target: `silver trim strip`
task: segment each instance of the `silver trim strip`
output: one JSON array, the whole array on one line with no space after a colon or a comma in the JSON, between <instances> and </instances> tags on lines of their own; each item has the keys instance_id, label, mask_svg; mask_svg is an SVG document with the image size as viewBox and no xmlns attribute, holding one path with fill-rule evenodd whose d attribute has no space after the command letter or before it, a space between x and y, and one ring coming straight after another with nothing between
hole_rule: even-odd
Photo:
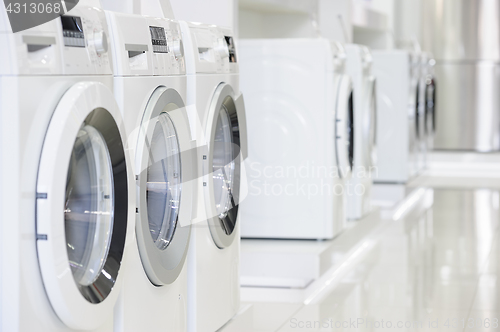
<instances>
[{"instance_id":1,"label":"silver trim strip","mask_svg":"<svg viewBox=\"0 0 500 332\"><path fill-rule=\"evenodd\" d=\"M148 46L149 45L137 44L125 44L125 50L129 51L138 52L145 52L149 51Z\"/></svg>"},{"instance_id":2,"label":"silver trim strip","mask_svg":"<svg viewBox=\"0 0 500 332\"><path fill-rule=\"evenodd\" d=\"M47 36L31 36L23 35L22 38L23 43L31 45L51 46L56 44L56 39L55 37Z\"/></svg>"}]
</instances>

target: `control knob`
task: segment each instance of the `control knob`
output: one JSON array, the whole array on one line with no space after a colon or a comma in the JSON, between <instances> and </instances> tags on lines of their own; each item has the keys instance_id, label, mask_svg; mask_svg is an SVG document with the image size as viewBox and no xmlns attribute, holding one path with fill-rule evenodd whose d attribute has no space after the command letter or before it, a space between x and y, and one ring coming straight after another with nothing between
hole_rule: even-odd
<instances>
[{"instance_id":1,"label":"control knob","mask_svg":"<svg viewBox=\"0 0 500 332\"><path fill-rule=\"evenodd\" d=\"M171 50L173 53L176 59L178 59L184 56L184 52L182 40L174 40L171 46Z\"/></svg>"},{"instance_id":2,"label":"control knob","mask_svg":"<svg viewBox=\"0 0 500 332\"><path fill-rule=\"evenodd\" d=\"M216 50L219 54L222 59L228 58L229 56L229 52L228 47L224 40L220 39L219 38L218 46L217 44Z\"/></svg>"},{"instance_id":3,"label":"control knob","mask_svg":"<svg viewBox=\"0 0 500 332\"><path fill-rule=\"evenodd\" d=\"M94 32L93 40L96 52L99 55L106 53L108 50L108 41L106 33L102 30L98 31Z\"/></svg>"}]
</instances>

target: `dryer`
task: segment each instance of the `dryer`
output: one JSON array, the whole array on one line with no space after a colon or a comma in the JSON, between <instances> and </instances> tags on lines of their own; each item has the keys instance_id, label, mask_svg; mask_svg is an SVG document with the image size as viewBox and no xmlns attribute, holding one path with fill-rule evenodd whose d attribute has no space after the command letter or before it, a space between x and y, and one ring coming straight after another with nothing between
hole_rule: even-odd
<instances>
[{"instance_id":1,"label":"dryer","mask_svg":"<svg viewBox=\"0 0 500 332\"><path fill-rule=\"evenodd\" d=\"M99 8L99 1L81 0L71 12L42 25L13 34L8 27L0 33L1 48L4 55L0 68L1 151L3 204L10 207L1 211L1 307L0 330L5 331L113 331L113 312L123 281L124 246L127 226L133 214L133 205L128 201L133 180L129 161L125 153L125 131L121 115L113 95L113 80L107 42L108 31L104 12ZM1 10L2 21L6 22L5 12Z\"/></svg>"},{"instance_id":2,"label":"dryer","mask_svg":"<svg viewBox=\"0 0 500 332\"><path fill-rule=\"evenodd\" d=\"M347 220L356 220L361 218L370 212L371 208L371 192L373 181L373 176L376 171L375 165L376 159L376 104L377 100L376 91L376 83L375 78L372 73L372 64L373 60L369 49L364 46L353 44L349 44L345 46L347 56L346 67L346 72L353 79L354 97L354 156L352 178L348 181L346 189L347 199Z\"/></svg>"},{"instance_id":3,"label":"dryer","mask_svg":"<svg viewBox=\"0 0 500 332\"><path fill-rule=\"evenodd\" d=\"M350 176L355 154L354 97L352 80L345 72L345 51L341 44L319 39L249 39L240 41L241 77L241 88L246 97L249 138L249 194L242 204L241 211L242 224L241 235L246 238L325 239L332 239L345 227L346 215L345 185Z\"/></svg>"},{"instance_id":4,"label":"dryer","mask_svg":"<svg viewBox=\"0 0 500 332\"><path fill-rule=\"evenodd\" d=\"M115 310L115 331L185 331L187 322L187 265L186 261L191 231L191 224L196 195L197 162L186 108L187 94L187 82L183 47L179 23L173 20L106 11L110 29L114 69L114 91L123 116L127 135L126 151L133 163L135 208L135 218L129 231L126 248L128 265L124 279L124 285Z\"/></svg>"},{"instance_id":5,"label":"dryer","mask_svg":"<svg viewBox=\"0 0 500 332\"><path fill-rule=\"evenodd\" d=\"M237 313L240 301L239 279L240 230L239 203L245 195L245 171L243 162L247 154L247 145L245 111L243 100L239 87L239 59L232 31L215 26L181 22L183 40L186 46L186 64L188 80L188 109L192 131L196 138L199 164L199 187L197 218L192 227L191 239L188 257L188 331L214 331L219 329Z\"/></svg>"},{"instance_id":6,"label":"dryer","mask_svg":"<svg viewBox=\"0 0 500 332\"><path fill-rule=\"evenodd\" d=\"M377 133L376 137L377 145L377 160L374 178L375 183L406 183L418 173L417 163L419 151L419 141L417 134L422 126L420 122L419 104L420 88L418 82L416 61L412 53L402 50L393 50L387 51L373 50L373 72L377 82Z\"/></svg>"}]
</instances>

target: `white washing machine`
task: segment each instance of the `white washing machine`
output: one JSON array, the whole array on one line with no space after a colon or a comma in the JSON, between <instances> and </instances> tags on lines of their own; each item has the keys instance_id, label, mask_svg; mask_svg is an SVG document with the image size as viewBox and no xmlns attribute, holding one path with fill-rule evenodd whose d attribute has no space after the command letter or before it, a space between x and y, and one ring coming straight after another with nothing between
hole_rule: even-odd
<instances>
[{"instance_id":1,"label":"white washing machine","mask_svg":"<svg viewBox=\"0 0 500 332\"><path fill-rule=\"evenodd\" d=\"M240 238L239 203L245 195L245 173L243 161L247 155L245 108L239 86L239 60L232 31L213 26L181 22L183 40L185 44L186 64L188 79L188 107L192 131L196 137L199 154L199 187L197 219L193 225L188 260L188 331L216 331L236 314L240 305L239 272Z\"/></svg>"},{"instance_id":2,"label":"white washing machine","mask_svg":"<svg viewBox=\"0 0 500 332\"><path fill-rule=\"evenodd\" d=\"M1 307L0 330L5 331L78 331L83 330L109 332L113 331L113 312L123 281L122 263L127 226L134 213L129 197L133 181L130 165L124 150L125 132L121 115L113 95L113 77L108 53L107 28L104 12L99 9L99 1L81 0L70 13L40 26L14 34L5 29L0 33L2 55L0 85L2 176L2 202L10 208L1 210ZM5 12L1 10L2 22L6 20Z\"/></svg>"},{"instance_id":3,"label":"white washing machine","mask_svg":"<svg viewBox=\"0 0 500 332\"><path fill-rule=\"evenodd\" d=\"M373 49L373 71L377 84L377 124L376 128L377 154L377 161L374 176L374 183L406 183L418 173L417 162L419 151L417 133L420 129L419 110L417 101L419 94L419 86L412 54L408 51L400 50L381 51Z\"/></svg>"},{"instance_id":4,"label":"white washing machine","mask_svg":"<svg viewBox=\"0 0 500 332\"><path fill-rule=\"evenodd\" d=\"M372 57L370 51L366 46L351 44L345 46L347 56L346 67L346 73L353 79L354 97L354 157L352 177L348 182L346 190L347 196L347 219L352 220L356 220L361 218L371 211L371 192L375 170L376 154L376 83L375 78L372 74Z\"/></svg>"},{"instance_id":5,"label":"white washing machine","mask_svg":"<svg viewBox=\"0 0 500 332\"><path fill-rule=\"evenodd\" d=\"M346 53L342 45L323 39L249 39L240 41L241 88L246 98L247 116L249 135L249 156L248 160L249 192L241 207L241 236L247 238L324 239L331 239L344 229L346 218L346 202L345 185L350 176L355 154L353 141L355 140L353 87L351 79L344 71Z\"/></svg>"},{"instance_id":6,"label":"white washing machine","mask_svg":"<svg viewBox=\"0 0 500 332\"><path fill-rule=\"evenodd\" d=\"M106 11L110 29L114 70L114 91L123 116L128 137L126 151L133 162L133 172L135 176L135 218L129 231L126 249L127 264L124 285L115 310L115 331L185 331L187 323L187 265L186 260L191 230L192 214L196 195L197 161L186 108L187 84L183 47L179 23L169 19L149 17Z\"/></svg>"}]
</instances>

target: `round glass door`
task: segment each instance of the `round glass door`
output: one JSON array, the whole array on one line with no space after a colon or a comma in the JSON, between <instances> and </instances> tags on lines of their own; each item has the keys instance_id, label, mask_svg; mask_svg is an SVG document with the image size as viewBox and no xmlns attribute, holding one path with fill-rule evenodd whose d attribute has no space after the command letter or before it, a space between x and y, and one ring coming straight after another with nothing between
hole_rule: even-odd
<instances>
[{"instance_id":1,"label":"round glass door","mask_svg":"<svg viewBox=\"0 0 500 332\"><path fill-rule=\"evenodd\" d=\"M182 179L180 153L178 136L173 121L167 113L162 113L157 117L150 144L150 163L147 169L147 184L146 195L149 229L153 241L156 247L161 250L165 250L171 242L175 232L177 225L181 195Z\"/></svg>"},{"instance_id":2,"label":"round glass door","mask_svg":"<svg viewBox=\"0 0 500 332\"><path fill-rule=\"evenodd\" d=\"M207 137L209 138L207 156L203 156L203 169L207 171L203 176L203 189L205 201L205 208L207 215L207 220L212 239L219 250L229 247L237 236L236 230L239 210L242 160L240 154L242 147L242 140L246 140L244 107L241 95L235 93L230 84L220 83L213 96L209 111L210 117L206 123Z\"/></svg>"},{"instance_id":3,"label":"round glass door","mask_svg":"<svg viewBox=\"0 0 500 332\"><path fill-rule=\"evenodd\" d=\"M377 151L377 107L376 102L377 104L376 89L376 83L373 79L371 86L371 92L369 106L370 120L369 131L370 161L372 165L376 165L377 154L376 149Z\"/></svg>"},{"instance_id":4,"label":"round glass door","mask_svg":"<svg viewBox=\"0 0 500 332\"><path fill-rule=\"evenodd\" d=\"M337 105L335 111L335 138L336 154L339 177L349 178L352 174L354 163L355 124L354 123L354 92L351 80L349 76L344 76L339 84L338 90ZM362 107L366 107L364 104Z\"/></svg>"},{"instance_id":5,"label":"round glass door","mask_svg":"<svg viewBox=\"0 0 500 332\"><path fill-rule=\"evenodd\" d=\"M67 176L64 213L65 227L65 232L69 262L75 281L79 286L88 286L94 283L102 271L110 248L114 218L114 192L113 173L110 156L105 140L99 131L90 125L84 125L79 131L73 147Z\"/></svg>"},{"instance_id":6,"label":"round glass door","mask_svg":"<svg viewBox=\"0 0 500 332\"><path fill-rule=\"evenodd\" d=\"M226 105L223 104L219 109L216 121L215 134L213 149L213 177L215 205L217 216L221 221L224 232L228 235L232 233L236 224L227 218L228 213L234 206L233 191L235 164L233 152L233 133L230 115Z\"/></svg>"},{"instance_id":7,"label":"round glass door","mask_svg":"<svg viewBox=\"0 0 500 332\"><path fill-rule=\"evenodd\" d=\"M418 82L417 83L416 91L415 108L415 121L416 137L417 139L420 138L420 122L419 124L420 118L419 110L420 106L420 86Z\"/></svg>"},{"instance_id":8,"label":"round glass door","mask_svg":"<svg viewBox=\"0 0 500 332\"><path fill-rule=\"evenodd\" d=\"M241 140L246 138L240 135L240 129L245 127L244 108L241 97L235 97L234 91L230 85L224 83L219 85L213 97L213 102L210 107L211 120L207 128L210 139L208 147L208 157L205 164L209 173L203 185L207 187L205 193L206 211L209 215L207 219L211 235L216 246L221 249L225 248L231 245L236 237L236 231L239 208L241 173Z\"/></svg>"},{"instance_id":9,"label":"round glass door","mask_svg":"<svg viewBox=\"0 0 500 332\"><path fill-rule=\"evenodd\" d=\"M191 208L195 196L190 179L194 178L197 174L196 158L191 146L191 136L188 117L183 100L178 92L160 85L151 95L144 111L137 139L137 145L135 157L136 166L137 196L136 239L142 263L147 276L152 284L159 287L169 284L175 281L181 272L186 258L191 228Z\"/></svg>"},{"instance_id":10,"label":"round glass door","mask_svg":"<svg viewBox=\"0 0 500 332\"><path fill-rule=\"evenodd\" d=\"M347 132L346 130L347 136L347 142L346 140L348 155L348 159L351 170L353 169L354 157L354 97L352 91L349 96L348 107L347 117L346 122Z\"/></svg>"},{"instance_id":11,"label":"round glass door","mask_svg":"<svg viewBox=\"0 0 500 332\"><path fill-rule=\"evenodd\" d=\"M426 119L427 129L429 134L433 134L435 131L435 98L436 96L435 81L432 77L428 77L426 81Z\"/></svg>"},{"instance_id":12,"label":"round glass door","mask_svg":"<svg viewBox=\"0 0 500 332\"><path fill-rule=\"evenodd\" d=\"M113 117L107 110L99 108L91 111L78 130L72 149L66 175L66 184L64 200L64 223L65 245L72 275L79 291L89 303L100 303L110 294L115 284L121 263L123 252L127 221L128 195L124 152L120 132Z\"/></svg>"},{"instance_id":13,"label":"round glass door","mask_svg":"<svg viewBox=\"0 0 500 332\"><path fill-rule=\"evenodd\" d=\"M130 189L133 185L131 169L124 149L125 139L122 117L111 90L104 84L87 80L73 84L61 97L51 117L44 139L38 167L36 203L36 242L38 262L46 295L55 313L68 330L99 330L111 317L121 289L120 272L127 234L129 218L133 217L133 208L129 203Z\"/></svg>"}]
</instances>

